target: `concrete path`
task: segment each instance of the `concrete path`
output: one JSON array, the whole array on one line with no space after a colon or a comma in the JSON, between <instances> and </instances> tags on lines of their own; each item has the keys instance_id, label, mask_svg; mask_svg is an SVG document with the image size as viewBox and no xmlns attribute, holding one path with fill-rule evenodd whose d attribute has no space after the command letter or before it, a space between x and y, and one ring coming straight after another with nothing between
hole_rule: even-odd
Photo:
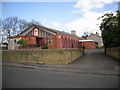
<instances>
[{"instance_id":1,"label":"concrete path","mask_svg":"<svg viewBox=\"0 0 120 90\"><path fill-rule=\"evenodd\" d=\"M9 63L4 62L3 65L8 66L20 67L27 68L37 69L48 70L58 71L67 72L79 73L88 74L95 74L110 75L118 75L118 61L115 60L109 57L105 56L104 51L103 49L95 49L93 50L85 50L85 55L79 58L75 61L70 64L66 65L43 65L39 64L23 63Z\"/></svg>"}]
</instances>

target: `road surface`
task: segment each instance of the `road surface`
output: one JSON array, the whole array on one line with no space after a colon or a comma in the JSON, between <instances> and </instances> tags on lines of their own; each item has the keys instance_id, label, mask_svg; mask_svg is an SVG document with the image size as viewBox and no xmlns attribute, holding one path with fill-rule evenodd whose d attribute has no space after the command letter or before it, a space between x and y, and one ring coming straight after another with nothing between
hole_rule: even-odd
<instances>
[{"instance_id":1,"label":"road surface","mask_svg":"<svg viewBox=\"0 0 120 90\"><path fill-rule=\"evenodd\" d=\"M118 88L118 78L117 76L105 75L88 74L73 73L61 72L51 71L47 71L31 69L24 68L10 67L3 67L3 86L1 87L6 88Z\"/></svg>"}]
</instances>

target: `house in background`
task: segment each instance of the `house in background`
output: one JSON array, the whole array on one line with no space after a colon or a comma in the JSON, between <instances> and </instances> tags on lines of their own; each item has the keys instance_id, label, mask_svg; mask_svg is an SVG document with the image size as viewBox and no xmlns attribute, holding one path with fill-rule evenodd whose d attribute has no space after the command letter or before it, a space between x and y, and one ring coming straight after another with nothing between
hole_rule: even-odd
<instances>
[{"instance_id":1,"label":"house in background","mask_svg":"<svg viewBox=\"0 0 120 90\"><path fill-rule=\"evenodd\" d=\"M44 26L32 25L31 26L16 36L8 37L9 41L8 39L9 43L8 44L8 49L18 49L19 45L18 46L17 41L21 40L21 39L25 41L25 44L27 48L40 47L43 45L47 45L49 49L57 49L72 48L81 48L82 46L82 44L78 42L80 41L78 40L83 40L83 38L80 38L80 37L76 35L76 31L72 30L74 31L71 31L71 34L66 32L59 31L54 29L48 28Z\"/></svg>"},{"instance_id":2,"label":"house in background","mask_svg":"<svg viewBox=\"0 0 120 90\"><path fill-rule=\"evenodd\" d=\"M93 40L94 42L98 42L98 47L103 46L103 44L102 37L98 35L100 34L96 32L96 34L91 33L87 38L87 40Z\"/></svg>"}]
</instances>

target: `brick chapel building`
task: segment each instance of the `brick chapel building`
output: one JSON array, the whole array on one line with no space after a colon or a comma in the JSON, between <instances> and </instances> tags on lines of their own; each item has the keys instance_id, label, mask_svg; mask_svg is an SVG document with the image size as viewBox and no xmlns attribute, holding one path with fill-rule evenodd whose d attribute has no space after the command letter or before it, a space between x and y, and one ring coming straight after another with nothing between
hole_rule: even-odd
<instances>
[{"instance_id":1,"label":"brick chapel building","mask_svg":"<svg viewBox=\"0 0 120 90\"><path fill-rule=\"evenodd\" d=\"M32 25L25 30L16 36L9 37L8 49L17 49L18 47L17 41L21 39L25 41L26 46L30 48L35 47L41 47L43 45L47 45L49 49L57 49L72 48L80 48L82 47L81 45L83 44L79 43L79 40L83 40L83 38L80 38L80 37L76 35L76 31L72 30L74 31L71 31L71 34L66 32L60 31L53 29L45 27L45 26Z\"/></svg>"}]
</instances>

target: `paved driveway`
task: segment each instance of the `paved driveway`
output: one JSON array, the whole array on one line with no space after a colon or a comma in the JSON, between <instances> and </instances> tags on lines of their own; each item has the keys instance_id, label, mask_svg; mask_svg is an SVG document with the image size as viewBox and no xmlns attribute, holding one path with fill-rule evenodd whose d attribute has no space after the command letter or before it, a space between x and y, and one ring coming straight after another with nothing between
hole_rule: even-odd
<instances>
[{"instance_id":1,"label":"paved driveway","mask_svg":"<svg viewBox=\"0 0 120 90\"><path fill-rule=\"evenodd\" d=\"M103 68L106 69L113 69L117 70L118 68L118 61L115 60L109 57L108 57L104 54L104 50L102 49L96 49L92 50L85 50L85 55L81 57L74 62L70 64L70 66L81 67L82 69L82 67L86 68L90 68L91 67L92 68L93 66L93 69Z\"/></svg>"},{"instance_id":2,"label":"paved driveway","mask_svg":"<svg viewBox=\"0 0 120 90\"><path fill-rule=\"evenodd\" d=\"M68 67L80 68L78 69L82 70L82 72L94 73L109 74L118 75L118 61L109 57L104 54L104 49L94 49L92 50L85 50L85 55L81 57L74 62L68 65Z\"/></svg>"}]
</instances>

